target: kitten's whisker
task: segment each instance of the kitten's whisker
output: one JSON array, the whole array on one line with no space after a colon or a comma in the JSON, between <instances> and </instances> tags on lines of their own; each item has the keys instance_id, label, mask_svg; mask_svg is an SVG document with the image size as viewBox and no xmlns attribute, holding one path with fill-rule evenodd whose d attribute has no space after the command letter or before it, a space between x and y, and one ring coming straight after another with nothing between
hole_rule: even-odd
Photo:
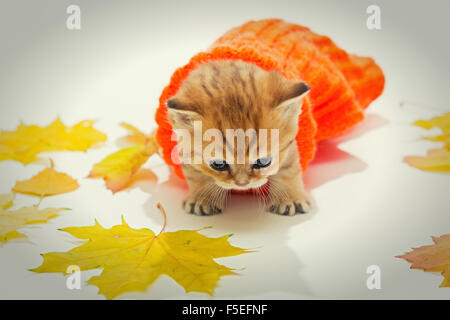
<instances>
[{"instance_id":1,"label":"kitten's whisker","mask_svg":"<svg viewBox=\"0 0 450 320\"><path fill-rule=\"evenodd\" d=\"M256 188L258 189L252 190L252 195L253 201L256 201L257 205L257 212L259 212L260 208L260 201L259 192L259 188Z\"/></svg>"},{"instance_id":2,"label":"kitten's whisker","mask_svg":"<svg viewBox=\"0 0 450 320\"><path fill-rule=\"evenodd\" d=\"M258 195L258 212L260 215L262 211L263 212L266 206L264 198L263 190L263 186L257 189Z\"/></svg>"},{"instance_id":3,"label":"kitten's whisker","mask_svg":"<svg viewBox=\"0 0 450 320\"><path fill-rule=\"evenodd\" d=\"M264 207L267 207L269 203L269 197L268 199L270 192L270 186L269 188L268 184L267 184L263 185L263 187L262 194L264 203Z\"/></svg>"},{"instance_id":4,"label":"kitten's whisker","mask_svg":"<svg viewBox=\"0 0 450 320\"><path fill-rule=\"evenodd\" d=\"M289 197L286 191L285 191L275 183L271 183L271 187L274 192L274 195L282 201L286 201L290 198ZM276 199L271 199L272 201Z\"/></svg>"}]
</instances>

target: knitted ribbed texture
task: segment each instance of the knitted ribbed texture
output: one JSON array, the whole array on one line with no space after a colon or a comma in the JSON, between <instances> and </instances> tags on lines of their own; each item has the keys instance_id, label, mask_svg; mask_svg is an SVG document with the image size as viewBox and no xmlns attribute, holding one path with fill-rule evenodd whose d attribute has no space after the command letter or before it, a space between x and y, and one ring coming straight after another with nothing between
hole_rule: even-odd
<instances>
[{"instance_id":1,"label":"knitted ribbed texture","mask_svg":"<svg viewBox=\"0 0 450 320\"><path fill-rule=\"evenodd\" d=\"M218 59L236 59L252 63L265 70L277 70L287 78L305 81L311 88L310 93L305 97L301 115L299 117L299 131L297 137L301 166L305 171L309 162L313 159L317 142L340 134L364 118L363 110L382 93L385 80L382 71L372 59L349 54L335 45L328 37L316 34L307 28L299 25L288 23L278 19L270 19L248 22L241 26L230 30L221 37L207 50L192 57L188 64L176 70L170 81L161 94L155 118L158 125L156 139L162 150L164 159L168 165L172 166L179 177L184 177L180 166L172 162L171 153L177 142L171 141L172 127L168 121L166 101L174 96L189 73L201 64Z\"/></svg>"}]
</instances>

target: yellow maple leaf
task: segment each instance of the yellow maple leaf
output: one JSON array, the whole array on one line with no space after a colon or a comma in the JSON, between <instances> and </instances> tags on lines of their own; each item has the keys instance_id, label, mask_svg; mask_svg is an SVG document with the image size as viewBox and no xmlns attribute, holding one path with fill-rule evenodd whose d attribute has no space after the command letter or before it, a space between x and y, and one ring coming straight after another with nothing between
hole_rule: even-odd
<instances>
[{"instance_id":1,"label":"yellow maple leaf","mask_svg":"<svg viewBox=\"0 0 450 320\"><path fill-rule=\"evenodd\" d=\"M434 141L439 142L444 142L446 149L450 150L450 112L449 112L441 116L437 116L432 118L428 120L419 120L413 123L415 125L421 127L425 129L429 130L435 127L440 128L443 134L439 135L430 137L425 137L426 140Z\"/></svg>"},{"instance_id":2,"label":"yellow maple leaf","mask_svg":"<svg viewBox=\"0 0 450 320\"><path fill-rule=\"evenodd\" d=\"M55 252L43 254L43 264L31 271L45 273L53 272L66 274L67 268L71 265L78 265L80 270L103 269L102 273L89 279L88 284L94 285L99 288L99 293L104 295L108 299L112 299L121 294L134 291L144 291L161 275L165 274L172 278L188 292L202 292L212 295L221 276L236 274L233 270L214 261L215 258L239 255L249 251L231 245L228 240L231 235L214 238L210 238L200 234L197 230L183 230L156 234L148 229L136 229L130 228L122 217L122 224L108 229L103 228L96 220L95 226L83 227L72 227L61 229L77 238L88 240L83 244L67 252Z\"/></svg>"},{"instance_id":3,"label":"yellow maple leaf","mask_svg":"<svg viewBox=\"0 0 450 320\"><path fill-rule=\"evenodd\" d=\"M441 116L436 116L428 120L418 120L414 122L414 125L421 127L428 130L435 127L439 127L443 132L449 132L450 130L450 112L448 112Z\"/></svg>"},{"instance_id":4,"label":"yellow maple leaf","mask_svg":"<svg viewBox=\"0 0 450 320\"><path fill-rule=\"evenodd\" d=\"M15 131L4 131L0 132L0 160L15 160L27 164L40 159L36 156L40 153L51 151L85 151L96 144L105 141L107 136L93 127L93 121L88 120L82 121L71 127L65 126L58 118L47 126L43 127L35 125L28 125L20 124Z\"/></svg>"},{"instance_id":5,"label":"yellow maple leaf","mask_svg":"<svg viewBox=\"0 0 450 320\"><path fill-rule=\"evenodd\" d=\"M14 193L11 193L7 194L0 194L0 209L6 210L7 209L12 206L13 202L15 198L15 194Z\"/></svg>"},{"instance_id":6,"label":"yellow maple leaf","mask_svg":"<svg viewBox=\"0 0 450 320\"><path fill-rule=\"evenodd\" d=\"M17 210L6 210L13 204L14 194L10 193L11 194L4 194L0 195L0 243L4 243L11 239L26 238L25 235L17 231L17 230L28 226L34 224L44 223L57 216L60 211L68 209L60 208L48 208L40 210L37 206L24 207Z\"/></svg>"},{"instance_id":7,"label":"yellow maple leaf","mask_svg":"<svg viewBox=\"0 0 450 320\"><path fill-rule=\"evenodd\" d=\"M129 134L123 138L121 140L129 144L134 145L145 145L149 140L153 139L153 135L151 134L148 135L142 132L132 125L124 122L123 122L119 124L121 125L120 126L129 131Z\"/></svg>"},{"instance_id":8,"label":"yellow maple leaf","mask_svg":"<svg viewBox=\"0 0 450 320\"><path fill-rule=\"evenodd\" d=\"M122 149L108 156L99 163L95 164L88 177L93 178L99 177L105 179L106 187L114 193L121 190L130 184L134 175L149 158L151 156L158 150L158 146L154 137L145 135L130 125L124 124L130 127L135 134L131 140L139 143L136 145Z\"/></svg>"},{"instance_id":9,"label":"yellow maple leaf","mask_svg":"<svg viewBox=\"0 0 450 320\"><path fill-rule=\"evenodd\" d=\"M28 180L16 182L13 191L19 193L33 195L43 197L55 195L70 192L75 190L79 188L78 182L68 175L64 173L57 172L52 168L46 168L35 176Z\"/></svg>"},{"instance_id":10,"label":"yellow maple leaf","mask_svg":"<svg viewBox=\"0 0 450 320\"><path fill-rule=\"evenodd\" d=\"M440 135L429 137L425 137L427 140L439 142L444 142L445 145L441 148L429 150L426 156L408 156L403 159L410 166L423 170L429 171L450 172L450 112L441 116L437 116L427 120L418 120L413 124L428 130L436 127L441 129L442 134Z\"/></svg>"},{"instance_id":11,"label":"yellow maple leaf","mask_svg":"<svg viewBox=\"0 0 450 320\"><path fill-rule=\"evenodd\" d=\"M450 287L450 234L446 234L439 237L432 237L434 244L415 248L410 252L397 257L405 260L411 263L411 269L422 269L427 272L441 272L445 280L441 283L440 287Z\"/></svg>"}]
</instances>

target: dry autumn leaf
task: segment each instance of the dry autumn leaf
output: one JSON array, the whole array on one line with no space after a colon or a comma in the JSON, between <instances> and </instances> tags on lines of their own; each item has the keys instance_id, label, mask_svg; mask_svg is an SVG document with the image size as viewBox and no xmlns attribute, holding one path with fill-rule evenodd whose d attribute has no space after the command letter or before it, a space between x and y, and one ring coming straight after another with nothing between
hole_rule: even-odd
<instances>
[{"instance_id":1,"label":"dry autumn leaf","mask_svg":"<svg viewBox=\"0 0 450 320\"><path fill-rule=\"evenodd\" d=\"M99 293L104 295L108 299L112 299L123 293L135 291L144 291L161 275L167 275L173 279L188 292L200 292L212 295L221 276L236 274L232 269L214 262L214 258L233 256L248 252L244 249L232 246L228 241L230 235L214 238L209 238L197 232L200 230L182 230L174 232L161 232L157 235L149 229L132 229L122 220L122 224L105 230L97 221L94 226L84 227L73 227L61 229L77 238L88 240L83 244L67 252L56 252L43 254L44 261L40 267L31 270L40 273L65 273L69 265L78 265L81 270L103 269L102 273L89 279L88 284L94 285L99 288Z\"/></svg>"},{"instance_id":2,"label":"dry autumn leaf","mask_svg":"<svg viewBox=\"0 0 450 320\"><path fill-rule=\"evenodd\" d=\"M6 210L7 209L12 206L13 202L15 198L15 194L14 193L11 193L7 194L0 194L0 209Z\"/></svg>"},{"instance_id":3,"label":"dry autumn leaf","mask_svg":"<svg viewBox=\"0 0 450 320\"><path fill-rule=\"evenodd\" d=\"M119 191L128 185L134 175L155 151L150 150L145 146L140 146L140 145L122 149L108 156L99 163L95 164L88 177L93 178L100 177L104 179L107 187L109 189L114 193Z\"/></svg>"},{"instance_id":4,"label":"dry autumn leaf","mask_svg":"<svg viewBox=\"0 0 450 320\"><path fill-rule=\"evenodd\" d=\"M447 234L440 237L432 237L434 244L415 248L410 252L397 257L405 260L411 263L411 269L422 269L427 272L441 272L445 280L441 283L440 287L450 287L450 234Z\"/></svg>"},{"instance_id":5,"label":"dry autumn leaf","mask_svg":"<svg viewBox=\"0 0 450 320\"><path fill-rule=\"evenodd\" d=\"M145 134L133 126L133 125L123 122L119 124L121 125L120 126L129 131L129 134L123 138L122 139L120 139L128 144L135 145L145 145L148 141L149 140L153 139L152 135L150 133L149 135Z\"/></svg>"},{"instance_id":6,"label":"dry autumn leaf","mask_svg":"<svg viewBox=\"0 0 450 320\"><path fill-rule=\"evenodd\" d=\"M158 151L158 146L154 137L149 135L144 134L129 124L123 123L121 125L129 129L132 133L129 137L128 142L136 143L136 145L122 149L108 156L100 162L95 164L88 177L93 178L103 178L106 184L106 187L114 193L121 190L130 184L134 175L149 158L151 156Z\"/></svg>"},{"instance_id":7,"label":"dry autumn leaf","mask_svg":"<svg viewBox=\"0 0 450 320\"><path fill-rule=\"evenodd\" d=\"M36 156L40 153L51 151L85 151L98 143L106 141L106 135L97 130L93 126L93 121L88 120L82 121L75 125L70 127L65 126L58 118L49 125L45 127L41 127L36 125L28 125L20 124L15 131L2 131L0 134L0 160L15 160L27 164L40 159Z\"/></svg>"},{"instance_id":8,"label":"dry autumn leaf","mask_svg":"<svg viewBox=\"0 0 450 320\"><path fill-rule=\"evenodd\" d=\"M58 208L48 208L40 210L37 206L24 207L17 210L8 210L8 208L12 206L14 198L14 193L6 194L0 195L0 243L4 243L12 239L22 238L26 238L26 236L18 231L17 230L36 224L43 223L57 216L60 211L68 209Z\"/></svg>"},{"instance_id":9,"label":"dry autumn leaf","mask_svg":"<svg viewBox=\"0 0 450 320\"><path fill-rule=\"evenodd\" d=\"M439 149L433 149L428 151L426 157L418 156L409 156L405 157L405 162L414 167L423 170L429 171L446 172L450 172L450 152L444 148Z\"/></svg>"},{"instance_id":10,"label":"dry autumn leaf","mask_svg":"<svg viewBox=\"0 0 450 320\"><path fill-rule=\"evenodd\" d=\"M428 120L419 120L415 122L414 121L414 125L421 127L425 129L429 130L435 127L437 127L441 129L443 134L433 137L426 138L435 141L446 141L449 137L450 139L450 112L447 113L441 116L437 116L432 118Z\"/></svg>"},{"instance_id":11,"label":"dry autumn leaf","mask_svg":"<svg viewBox=\"0 0 450 320\"><path fill-rule=\"evenodd\" d=\"M38 196L43 197L55 195L75 191L79 186L76 180L64 173L57 172L52 168L46 168L35 176L28 180L16 182L13 191L19 193Z\"/></svg>"},{"instance_id":12,"label":"dry autumn leaf","mask_svg":"<svg viewBox=\"0 0 450 320\"><path fill-rule=\"evenodd\" d=\"M450 172L450 112L441 116L437 116L427 120L418 120L413 124L428 130L436 127L441 129L442 133L443 134L431 137L425 137L427 140L439 142L444 142L445 145L441 148L429 150L426 156L408 156L403 159L410 166L423 170L429 171Z\"/></svg>"}]
</instances>

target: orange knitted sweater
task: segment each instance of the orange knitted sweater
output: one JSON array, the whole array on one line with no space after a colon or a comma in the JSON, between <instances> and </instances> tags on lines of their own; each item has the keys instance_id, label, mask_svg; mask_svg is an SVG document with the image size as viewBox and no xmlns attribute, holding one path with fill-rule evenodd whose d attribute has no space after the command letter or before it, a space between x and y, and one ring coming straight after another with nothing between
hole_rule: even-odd
<instances>
[{"instance_id":1,"label":"orange knitted sweater","mask_svg":"<svg viewBox=\"0 0 450 320\"><path fill-rule=\"evenodd\" d=\"M164 160L168 165L172 166L179 177L184 177L180 166L171 160L172 149L176 146L176 142L171 140L172 128L168 120L166 101L176 94L182 83L192 70L202 64L215 59L236 59L255 64L265 70L276 70L287 78L305 81L311 89L310 93L305 97L301 115L299 117L299 131L296 139L299 151L301 165L304 171L314 156L316 144L320 141L340 134L364 118L363 110L382 93L385 80L381 69L371 58L352 55L336 46L330 38L315 33L305 27L275 19L251 21L230 30L212 44L209 49L196 55L184 66L176 70L161 95L155 117L158 127L156 134L157 143L161 146Z\"/></svg>"}]
</instances>

